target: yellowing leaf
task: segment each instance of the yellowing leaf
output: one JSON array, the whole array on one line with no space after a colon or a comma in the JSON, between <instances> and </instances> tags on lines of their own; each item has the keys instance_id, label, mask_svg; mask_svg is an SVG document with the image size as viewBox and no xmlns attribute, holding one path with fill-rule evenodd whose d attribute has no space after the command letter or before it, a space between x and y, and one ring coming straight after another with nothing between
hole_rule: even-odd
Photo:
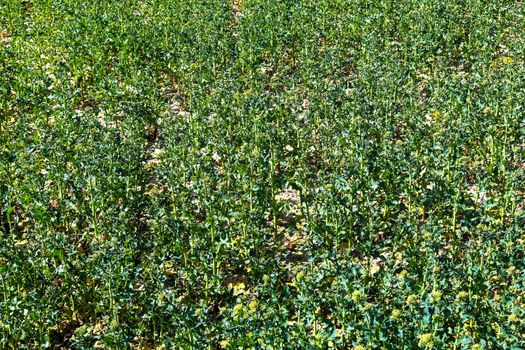
<instances>
[{"instance_id":1,"label":"yellowing leaf","mask_svg":"<svg viewBox=\"0 0 525 350\"><path fill-rule=\"evenodd\" d=\"M20 240L16 242L15 241L15 246L17 246L18 247L27 245L29 243L28 240Z\"/></svg>"}]
</instances>

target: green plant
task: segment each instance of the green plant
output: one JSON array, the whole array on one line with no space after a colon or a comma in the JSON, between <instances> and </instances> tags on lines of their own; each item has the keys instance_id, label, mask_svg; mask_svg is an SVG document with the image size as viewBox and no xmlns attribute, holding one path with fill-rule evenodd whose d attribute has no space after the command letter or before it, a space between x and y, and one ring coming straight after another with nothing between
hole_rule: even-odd
<instances>
[{"instance_id":1,"label":"green plant","mask_svg":"<svg viewBox=\"0 0 525 350\"><path fill-rule=\"evenodd\" d=\"M516 1L367 0L269 1L265 0L211 1L131 0L127 1L2 0L0 8L0 349L71 349L328 349L519 349L524 347L524 203L525 135L523 131L525 7Z\"/></svg>"}]
</instances>

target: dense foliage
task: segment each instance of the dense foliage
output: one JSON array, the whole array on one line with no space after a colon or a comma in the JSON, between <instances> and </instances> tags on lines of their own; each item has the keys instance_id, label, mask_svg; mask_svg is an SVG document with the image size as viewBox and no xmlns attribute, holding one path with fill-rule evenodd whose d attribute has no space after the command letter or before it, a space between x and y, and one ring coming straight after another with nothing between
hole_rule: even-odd
<instances>
[{"instance_id":1,"label":"dense foliage","mask_svg":"<svg viewBox=\"0 0 525 350\"><path fill-rule=\"evenodd\" d=\"M475 0L0 0L0 349L430 349L525 349L525 130L524 125L525 81L525 6L519 1Z\"/></svg>"}]
</instances>

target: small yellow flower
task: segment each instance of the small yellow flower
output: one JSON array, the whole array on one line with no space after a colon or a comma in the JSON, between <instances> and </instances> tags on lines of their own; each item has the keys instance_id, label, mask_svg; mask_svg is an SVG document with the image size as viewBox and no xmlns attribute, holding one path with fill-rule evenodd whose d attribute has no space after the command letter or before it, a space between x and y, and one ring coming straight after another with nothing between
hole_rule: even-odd
<instances>
[{"instance_id":1,"label":"small yellow flower","mask_svg":"<svg viewBox=\"0 0 525 350\"><path fill-rule=\"evenodd\" d=\"M365 294L360 290L356 290L352 292L352 300L355 302L357 302L365 298Z\"/></svg>"},{"instance_id":2,"label":"small yellow flower","mask_svg":"<svg viewBox=\"0 0 525 350\"><path fill-rule=\"evenodd\" d=\"M231 283L229 284L229 288L233 289L233 295L236 296L243 294L248 294L248 289L247 291L245 283L241 282L237 282L235 283Z\"/></svg>"},{"instance_id":3,"label":"small yellow flower","mask_svg":"<svg viewBox=\"0 0 525 350\"><path fill-rule=\"evenodd\" d=\"M258 306L258 303L256 299L252 299L254 300L251 300L248 306L250 311L251 313L252 311L252 313L256 311Z\"/></svg>"},{"instance_id":4,"label":"small yellow flower","mask_svg":"<svg viewBox=\"0 0 525 350\"><path fill-rule=\"evenodd\" d=\"M418 345L421 347L432 347L433 344L432 343L433 334L431 333L426 333L422 335L421 334Z\"/></svg>"},{"instance_id":5,"label":"small yellow flower","mask_svg":"<svg viewBox=\"0 0 525 350\"><path fill-rule=\"evenodd\" d=\"M519 319L518 318L516 314L512 314L508 316L508 322L515 322Z\"/></svg>"},{"instance_id":6,"label":"small yellow flower","mask_svg":"<svg viewBox=\"0 0 525 350\"><path fill-rule=\"evenodd\" d=\"M391 314L391 317L389 317L393 320L394 320L398 319L401 316L402 312L398 309L394 309Z\"/></svg>"},{"instance_id":7,"label":"small yellow flower","mask_svg":"<svg viewBox=\"0 0 525 350\"><path fill-rule=\"evenodd\" d=\"M228 341L226 340L221 340L219 343L222 349L226 349L228 345Z\"/></svg>"},{"instance_id":8,"label":"small yellow flower","mask_svg":"<svg viewBox=\"0 0 525 350\"><path fill-rule=\"evenodd\" d=\"M432 302L436 302L440 300L442 296L442 292L436 290L432 292L431 296L431 300Z\"/></svg>"},{"instance_id":9,"label":"small yellow flower","mask_svg":"<svg viewBox=\"0 0 525 350\"><path fill-rule=\"evenodd\" d=\"M233 308L233 315L235 316L239 315L242 311L243 309L243 305L240 303L236 304Z\"/></svg>"},{"instance_id":10,"label":"small yellow flower","mask_svg":"<svg viewBox=\"0 0 525 350\"><path fill-rule=\"evenodd\" d=\"M406 300L406 303L410 305L416 303L418 299L416 295L412 294L408 296Z\"/></svg>"},{"instance_id":11,"label":"small yellow flower","mask_svg":"<svg viewBox=\"0 0 525 350\"><path fill-rule=\"evenodd\" d=\"M351 350L366 350L366 348L364 346L358 345L356 346Z\"/></svg>"},{"instance_id":12,"label":"small yellow flower","mask_svg":"<svg viewBox=\"0 0 525 350\"><path fill-rule=\"evenodd\" d=\"M463 301L468 298L468 293L464 291L460 291L456 296L456 301L460 302Z\"/></svg>"},{"instance_id":13,"label":"small yellow flower","mask_svg":"<svg viewBox=\"0 0 525 350\"><path fill-rule=\"evenodd\" d=\"M471 346L471 350L481 350L481 345L479 344L474 344Z\"/></svg>"},{"instance_id":14,"label":"small yellow flower","mask_svg":"<svg viewBox=\"0 0 525 350\"><path fill-rule=\"evenodd\" d=\"M501 61L503 64L509 64L513 62L513 58L511 57L507 57L509 56L502 58Z\"/></svg>"}]
</instances>

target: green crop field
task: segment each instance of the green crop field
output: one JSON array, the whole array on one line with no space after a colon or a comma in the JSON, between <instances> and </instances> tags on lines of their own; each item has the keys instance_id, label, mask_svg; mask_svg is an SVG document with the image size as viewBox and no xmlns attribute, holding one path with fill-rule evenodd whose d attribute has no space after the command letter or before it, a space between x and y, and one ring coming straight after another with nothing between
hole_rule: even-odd
<instances>
[{"instance_id":1,"label":"green crop field","mask_svg":"<svg viewBox=\"0 0 525 350\"><path fill-rule=\"evenodd\" d=\"M266 349L489 349L525 349L525 3L511 0L0 0L0 349Z\"/></svg>"}]
</instances>

